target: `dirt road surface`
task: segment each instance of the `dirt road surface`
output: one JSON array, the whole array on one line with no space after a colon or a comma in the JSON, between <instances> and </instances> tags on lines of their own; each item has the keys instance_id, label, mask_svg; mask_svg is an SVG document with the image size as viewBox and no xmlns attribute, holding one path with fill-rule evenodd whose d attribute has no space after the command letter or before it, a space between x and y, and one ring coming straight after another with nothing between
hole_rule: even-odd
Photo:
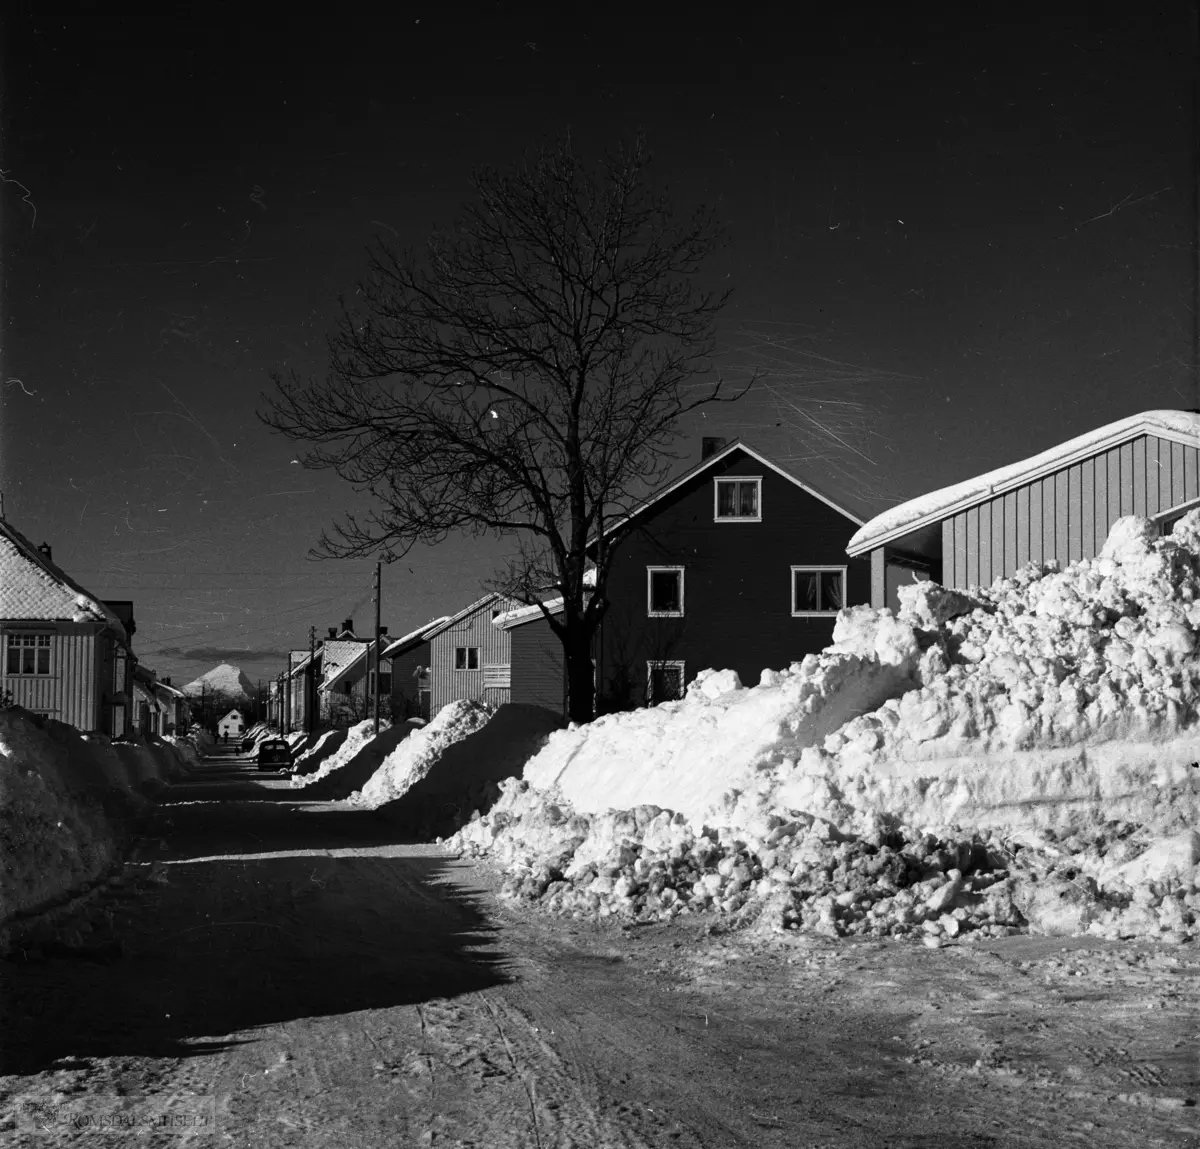
<instances>
[{"instance_id":1,"label":"dirt road surface","mask_svg":"<svg viewBox=\"0 0 1200 1149\"><path fill-rule=\"evenodd\" d=\"M286 782L219 759L167 795L124 876L48 936L2 964L0 1138L6 1145L76 1144L98 1135L143 1144L256 1146L448 1146L604 1149L735 1146L844 1149L1005 1146L1200 1146L1197 948L1018 938L930 950L910 944L712 933L702 918L632 929L554 919L496 898L490 873L423 844L397 844L372 814L299 799Z\"/></svg>"}]
</instances>

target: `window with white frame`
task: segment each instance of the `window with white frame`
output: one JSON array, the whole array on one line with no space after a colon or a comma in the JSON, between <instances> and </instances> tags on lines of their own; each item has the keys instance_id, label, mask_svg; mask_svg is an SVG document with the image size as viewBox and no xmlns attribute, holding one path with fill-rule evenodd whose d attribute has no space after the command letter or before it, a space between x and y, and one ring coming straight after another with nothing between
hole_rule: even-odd
<instances>
[{"instance_id":1,"label":"window with white frame","mask_svg":"<svg viewBox=\"0 0 1200 1149\"><path fill-rule=\"evenodd\" d=\"M647 703L653 705L667 701L682 699L684 695L685 662L679 660L649 660L647 664Z\"/></svg>"},{"instance_id":2,"label":"window with white frame","mask_svg":"<svg viewBox=\"0 0 1200 1149\"><path fill-rule=\"evenodd\" d=\"M6 673L10 675L50 675L51 638L50 634L9 634L7 638Z\"/></svg>"},{"instance_id":3,"label":"window with white frame","mask_svg":"<svg viewBox=\"0 0 1200 1149\"><path fill-rule=\"evenodd\" d=\"M714 480L714 517L716 521L761 521L761 477L721 477Z\"/></svg>"},{"instance_id":4,"label":"window with white frame","mask_svg":"<svg viewBox=\"0 0 1200 1149\"><path fill-rule=\"evenodd\" d=\"M803 617L835 614L845 606L846 566L791 566L792 615Z\"/></svg>"},{"instance_id":5,"label":"window with white frame","mask_svg":"<svg viewBox=\"0 0 1200 1149\"><path fill-rule=\"evenodd\" d=\"M647 566L647 609L649 617L681 617L684 613L684 566Z\"/></svg>"},{"instance_id":6,"label":"window with white frame","mask_svg":"<svg viewBox=\"0 0 1200 1149\"><path fill-rule=\"evenodd\" d=\"M455 652L455 667L457 671L479 670L479 647L456 647Z\"/></svg>"}]
</instances>

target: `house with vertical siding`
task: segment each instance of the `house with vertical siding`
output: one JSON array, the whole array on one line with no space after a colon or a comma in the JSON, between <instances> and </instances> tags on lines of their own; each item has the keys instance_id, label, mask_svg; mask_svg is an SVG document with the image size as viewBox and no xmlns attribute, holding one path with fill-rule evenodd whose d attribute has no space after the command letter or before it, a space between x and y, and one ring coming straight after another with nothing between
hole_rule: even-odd
<instances>
[{"instance_id":1,"label":"house with vertical siding","mask_svg":"<svg viewBox=\"0 0 1200 1149\"><path fill-rule=\"evenodd\" d=\"M498 706L510 702L510 645L508 632L492 625L495 617L522 604L493 591L432 628L426 635L430 648L430 689L429 714L435 716L447 703L461 699L474 699Z\"/></svg>"},{"instance_id":2,"label":"house with vertical siding","mask_svg":"<svg viewBox=\"0 0 1200 1149\"><path fill-rule=\"evenodd\" d=\"M1127 514L1152 518L1164 534L1186 512L1200 505L1200 412L1155 409L1092 430L1031 457L910 500L868 521L852 538L846 550L852 561L868 559L871 567L871 605L896 607L899 583L913 577L931 577L952 589L988 585L1014 573L1029 561L1070 563L1098 554L1114 521Z\"/></svg>"},{"instance_id":3,"label":"house with vertical siding","mask_svg":"<svg viewBox=\"0 0 1200 1149\"><path fill-rule=\"evenodd\" d=\"M188 730L190 721L190 711L186 696L183 691L173 686L169 676L154 681L154 692L159 704L160 727L157 733L163 735L183 734Z\"/></svg>"},{"instance_id":4,"label":"house with vertical siding","mask_svg":"<svg viewBox=\"0 0 1200 1149\"><path fill-rule=\"evenodd\" d=\"M449 620L449 616L442 616L428 622L384 647L381 658L384 663L390 663L391 711L394 718L420 717L427 721L430 716L431 676L430 634Z\"/></svg>"},{"instance_id":5,"label":"house with vertical siding","mask_svg":"<svg viewBox=\"0 0 1200 1149\"><path fill-rule=\"evenodd\" d=\"M87 731L117 736L125 733L133 689L134 658L131 650L132 604L129 630L111 607L84 589L53 562L50 545L35 546L5 520L0 521L0 695L9 694L15 704Z\"/></svg>"},{"instance_id":6,"label":"house with vertical siding","mask_svg":"<svg viewBox=\"0 0 1200 1149\"><path fill-rule=\"evenodd\" d=\"M567 685L562 642L554 632L543 609L535 604L508 611L497 616L492 625L508 632L510 644L510 702L539 706L565 718L567 714ZM562 615L563 608L562 599L545 602L545 608L554 616Z\"/></svg>"},{"instance_id":7,"label":"house with vertical siding","mask_svg":"<svg viewBox=\"0 0 1200 1149\"><path fill-rule=\"evenodd\" d=\"M763 668L783 668L829 645L839 609L870 600L870 560L846 558L846 545L863 521L800 477L744 443L704 440L699 463L605 531L615 546L604 591L609 604L597 632L596 670L600 710L620 709L682 697L687 682L705 668L733 668L747 685L757 683Z\"/></svg>"}]
</instances>

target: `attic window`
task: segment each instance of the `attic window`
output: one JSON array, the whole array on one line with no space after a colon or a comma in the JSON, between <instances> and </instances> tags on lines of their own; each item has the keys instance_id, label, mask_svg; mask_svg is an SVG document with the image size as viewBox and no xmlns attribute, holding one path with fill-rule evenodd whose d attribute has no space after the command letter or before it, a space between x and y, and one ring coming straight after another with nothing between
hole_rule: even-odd
<instances>
[{"instance_id":1,"label":"attic window","mask_svg":"<svg viewBox=\"0 0 1200 1149\"><path fill-rule=\"evenodd\" d=\"M51 639L49 634L9 634L7 640L6 673L10 675L50 675L50 661Z\"/></svg>"},{"instance_id":2,"label":"attic window","mask_svg":"<svg viewBox=\"0 0 1200 1149\"><path fill-rule=\"evenodd\" d=\"M714 517L716 521L761 521L761 477L733 478L726 477L714 479Z\"/></svg>"}]
</instances>

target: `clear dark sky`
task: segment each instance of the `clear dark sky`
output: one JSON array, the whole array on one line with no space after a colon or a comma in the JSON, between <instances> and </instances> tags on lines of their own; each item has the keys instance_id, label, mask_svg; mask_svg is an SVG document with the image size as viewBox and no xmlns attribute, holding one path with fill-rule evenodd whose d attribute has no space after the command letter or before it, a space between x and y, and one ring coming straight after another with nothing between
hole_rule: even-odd
<instances>
[{"instance_id":1,"label":"clear dark sky","mask_svg":"<svg viewBox=\"0 0 1200 1149\"><path fill-rule=\"evenodd\" d=\"M1200 406L1191 376L1194 213L1191 10L1186 6L1048 5L992 22L954 10L920 21L856 5L835 16L733 5L646 18L650 6L546 17L505 6L338 6L254 16L236 5L189 17L41 5L6 22L3 46L3 343L0 367L0 481L7 517L96 594L136 600L138 653L151 667L186 680L224 658L263 678L280 669L277 654L349 616L368 629L373 563L306 562L319 530L355 499L335 478L293 465L294 450L254 418L273 366L322 371L324 340L340 292L352 297L368 241L378 232L415 244L455 215L476 164L504 165L568 127L584 153L645 129L659 178L683 204L717 203L732 242L712 263L713 279L736 287L721 330L730 366L769 365L773 373L754 397L685 428L680 450L692 460L700 433L740 434L864 515L1145 408ZM384 571L384 620L394 635L472 600L504 550L466 540L416 552ZM821 439L816 424L839 431L845 446Z\"/></svg>"}]
</instances>

